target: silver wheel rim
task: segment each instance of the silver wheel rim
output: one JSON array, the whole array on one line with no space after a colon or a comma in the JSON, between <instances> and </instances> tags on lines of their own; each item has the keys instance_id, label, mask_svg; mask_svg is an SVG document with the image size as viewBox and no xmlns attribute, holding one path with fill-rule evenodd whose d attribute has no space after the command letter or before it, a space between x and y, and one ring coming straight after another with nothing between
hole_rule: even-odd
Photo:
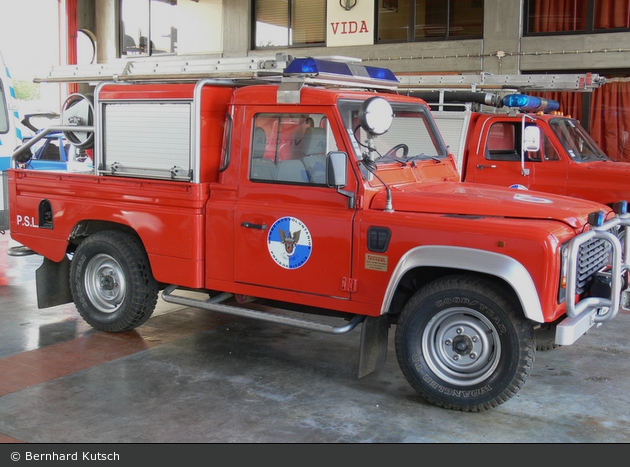
<instances>
[{"instance_id":1,"label":"silver wheel rim","mask_svg":"<svg viewBox=\"0 0 630 467\"><path fill-rule=\"evenodd\" d=\"M431 319L425 329L422 336L422 351L429 368L444 381L457 386L468 386L480 383L485 380L496 370L501 354L501 347L498 333L490 321L480 313L472 309L461 307L442 310Z\"/></svg>"},{"instance_id":2,"label":"silver wheel rim","mask_svg":"<svg viewBox=\"0 0 630 467\"><path fill-rule=\"evenodd\" d=\"M108 255L104 254L98 254L91 259L86 267L84 283L86 292L89 300L98 310L104 313L112 313L118 310L124 299L126 292L126 287L125 276L120 265L115 259Z\"/></svg>"}]
</instances>

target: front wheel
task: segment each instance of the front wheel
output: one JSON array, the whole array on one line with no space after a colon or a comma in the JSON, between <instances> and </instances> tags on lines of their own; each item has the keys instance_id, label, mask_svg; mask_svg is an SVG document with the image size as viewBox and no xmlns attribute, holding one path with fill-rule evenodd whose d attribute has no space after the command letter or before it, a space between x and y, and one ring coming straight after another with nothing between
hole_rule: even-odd
<instances>
[{"instance_id":1,"label":"front wheel","mask_svg":"<svg viewBox=\"0 0 630 467\"><path fill-rule=\"evenodd\" d=\"M464 411L479 411L493 408L505 402L518 392L527 379L534 361L534 341L532 325L515 308L512 301L500 288L488 282L463 275L438 279L416 292L405 306L398 321L395 338L397 358L403 373L414 389L427 400L437 406Z\"/></svg>"},{"instance_id":2,"label":"front wheel","mask_svg":"<svg viewBox=\"0 0 630 467\"><path fill-rule=\"evenodd\" d=\"M120 332L133 329L147 321L156 307L159 289L157 281L153 277L149 261L142 245L138 238L125 232L111 230L96 233L87 238L78 246L71 262L70 271L70 286L75 304L82 318L95 329L110 332Z\"/></svg>"}]
</instances>

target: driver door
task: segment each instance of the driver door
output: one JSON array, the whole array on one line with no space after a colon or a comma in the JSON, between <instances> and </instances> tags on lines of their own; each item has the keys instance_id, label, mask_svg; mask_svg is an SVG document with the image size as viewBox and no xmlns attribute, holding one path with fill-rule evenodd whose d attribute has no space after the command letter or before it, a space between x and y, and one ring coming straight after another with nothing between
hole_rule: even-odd
<instances>
[{"instance_id":1,"label":"driver door","mask_svg":"<svg viewBox=\"0 0 630 467\"><path fill-rule=\"evenodd\" d=\"M284 105L280 113L276 108L250 115L249 142L250 153L249 166L242 167L239 193L235 213L235 282L276 289L284 294L294 292L349 300L350 292L344 289L345 278L350 278L354 209L349 209L347 199L325 183L325 154L339 148L339 140L328 125L329 116L317 109L306 110L304 105L292 110Z\"/></svg>"}]
</instances>

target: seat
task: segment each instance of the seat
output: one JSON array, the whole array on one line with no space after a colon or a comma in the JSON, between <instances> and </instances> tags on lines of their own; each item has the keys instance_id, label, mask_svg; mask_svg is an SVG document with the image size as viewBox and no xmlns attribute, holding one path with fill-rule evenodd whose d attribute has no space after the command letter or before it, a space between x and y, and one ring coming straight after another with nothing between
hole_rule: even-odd
<instances>
[{"instance_id":1,"label":"seat","mask_svg":"<svg viewBox=\"0 0 630 467\"><path fill-rule=\"evenodd\" d=\"M309 176L304 165L301 160L291 159L293 160L286 160L278 162L278 168L276 176L276 180L280 181L297 182L305 183L309 181Z\"/></svg>"},{"instance_id":2,"label":"seat","mask_svg":"<svg viewBox=\"0 0 630 467\"><path fill-rule=\"evenodd\" d=\"M308 174L310 182L320 184L326 183L326 174L325 170L326 166L326 129L317 127L311 127L306 129L303 140L303 154L304 152L303 162Z\"/></svg>"},{"instance_id":3,"label":"seat","mask_svg":"<svg viewBox=\"0 0 630 467\"><path fill-rule=\"evenodd\" d=\"M309 127L304 132L302 144L302 151L304 155L310 155L315 154L326 155L326 131L324 128L314 127Z\"/></svg>"},{"instance_id":4,"label":"seat","mask_svg":"<svg viewBox=\"0 0 630 467\"><path fill-rule=\"evenodd\" d=\"M53 141L49 141L46 145L42 153L40 154L39 159L44 160L56 161L60 161L61 156L60 152L60 148Z\"/></svg>"},{"instance_id":5,"label":"seat","mask_svg":"<svg viewBox=\"0 0 630 467\"><path fill-rule=\"evenodd\" d=\"M273 161L264 157L266 146L266 133L262 127L256 127L254 130L252 146L252 152L251 179L274 180L276 175L276 167Z\"/></svg>"}]
</instances>

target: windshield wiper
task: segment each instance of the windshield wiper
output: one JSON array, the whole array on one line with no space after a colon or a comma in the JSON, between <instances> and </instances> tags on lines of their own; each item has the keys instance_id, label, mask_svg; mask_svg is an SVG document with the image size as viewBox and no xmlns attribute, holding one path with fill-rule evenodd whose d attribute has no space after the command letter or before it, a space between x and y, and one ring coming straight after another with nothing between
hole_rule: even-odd
<instances>
[{"instance_id":1,"label":"windshield wiper","mask_svg":"<svg viewBox=\"0 0 630 467\"><path fill-rule=\"evenodd\" d=\"M580 162L598 161L603 160L610 160L610 159L607 155L603 154L597 154L593 153L591 154L579 154L579 158Z\"/></svg>"},{"instance_id":2,"label":"windshield wiper","mask_svg":"<svg viewBox=\"0 0 630 467\"><path fill-rule=\"evenodd\" d=\"M421 153L414 156L407 157L405 160L409 161L420 160L432 159L433 160L437 163L441 162L441 158L435 155L429 155L422 153Z\"/></svg>"},{"instance_id":3,"label":"windshield wiper","mask_svg":"<svg viewBox=\"0 0 630 467\"><path fill-rule=\"evenodd\" d=\"M376 158L374 162L379 163L386 159L392 160L397 162L403 166L407 166L407 160L409 159L402 159L399 157L393 154L389 154L381 155L379 154L380 157Z\"/></svg>"}]
</instances>

